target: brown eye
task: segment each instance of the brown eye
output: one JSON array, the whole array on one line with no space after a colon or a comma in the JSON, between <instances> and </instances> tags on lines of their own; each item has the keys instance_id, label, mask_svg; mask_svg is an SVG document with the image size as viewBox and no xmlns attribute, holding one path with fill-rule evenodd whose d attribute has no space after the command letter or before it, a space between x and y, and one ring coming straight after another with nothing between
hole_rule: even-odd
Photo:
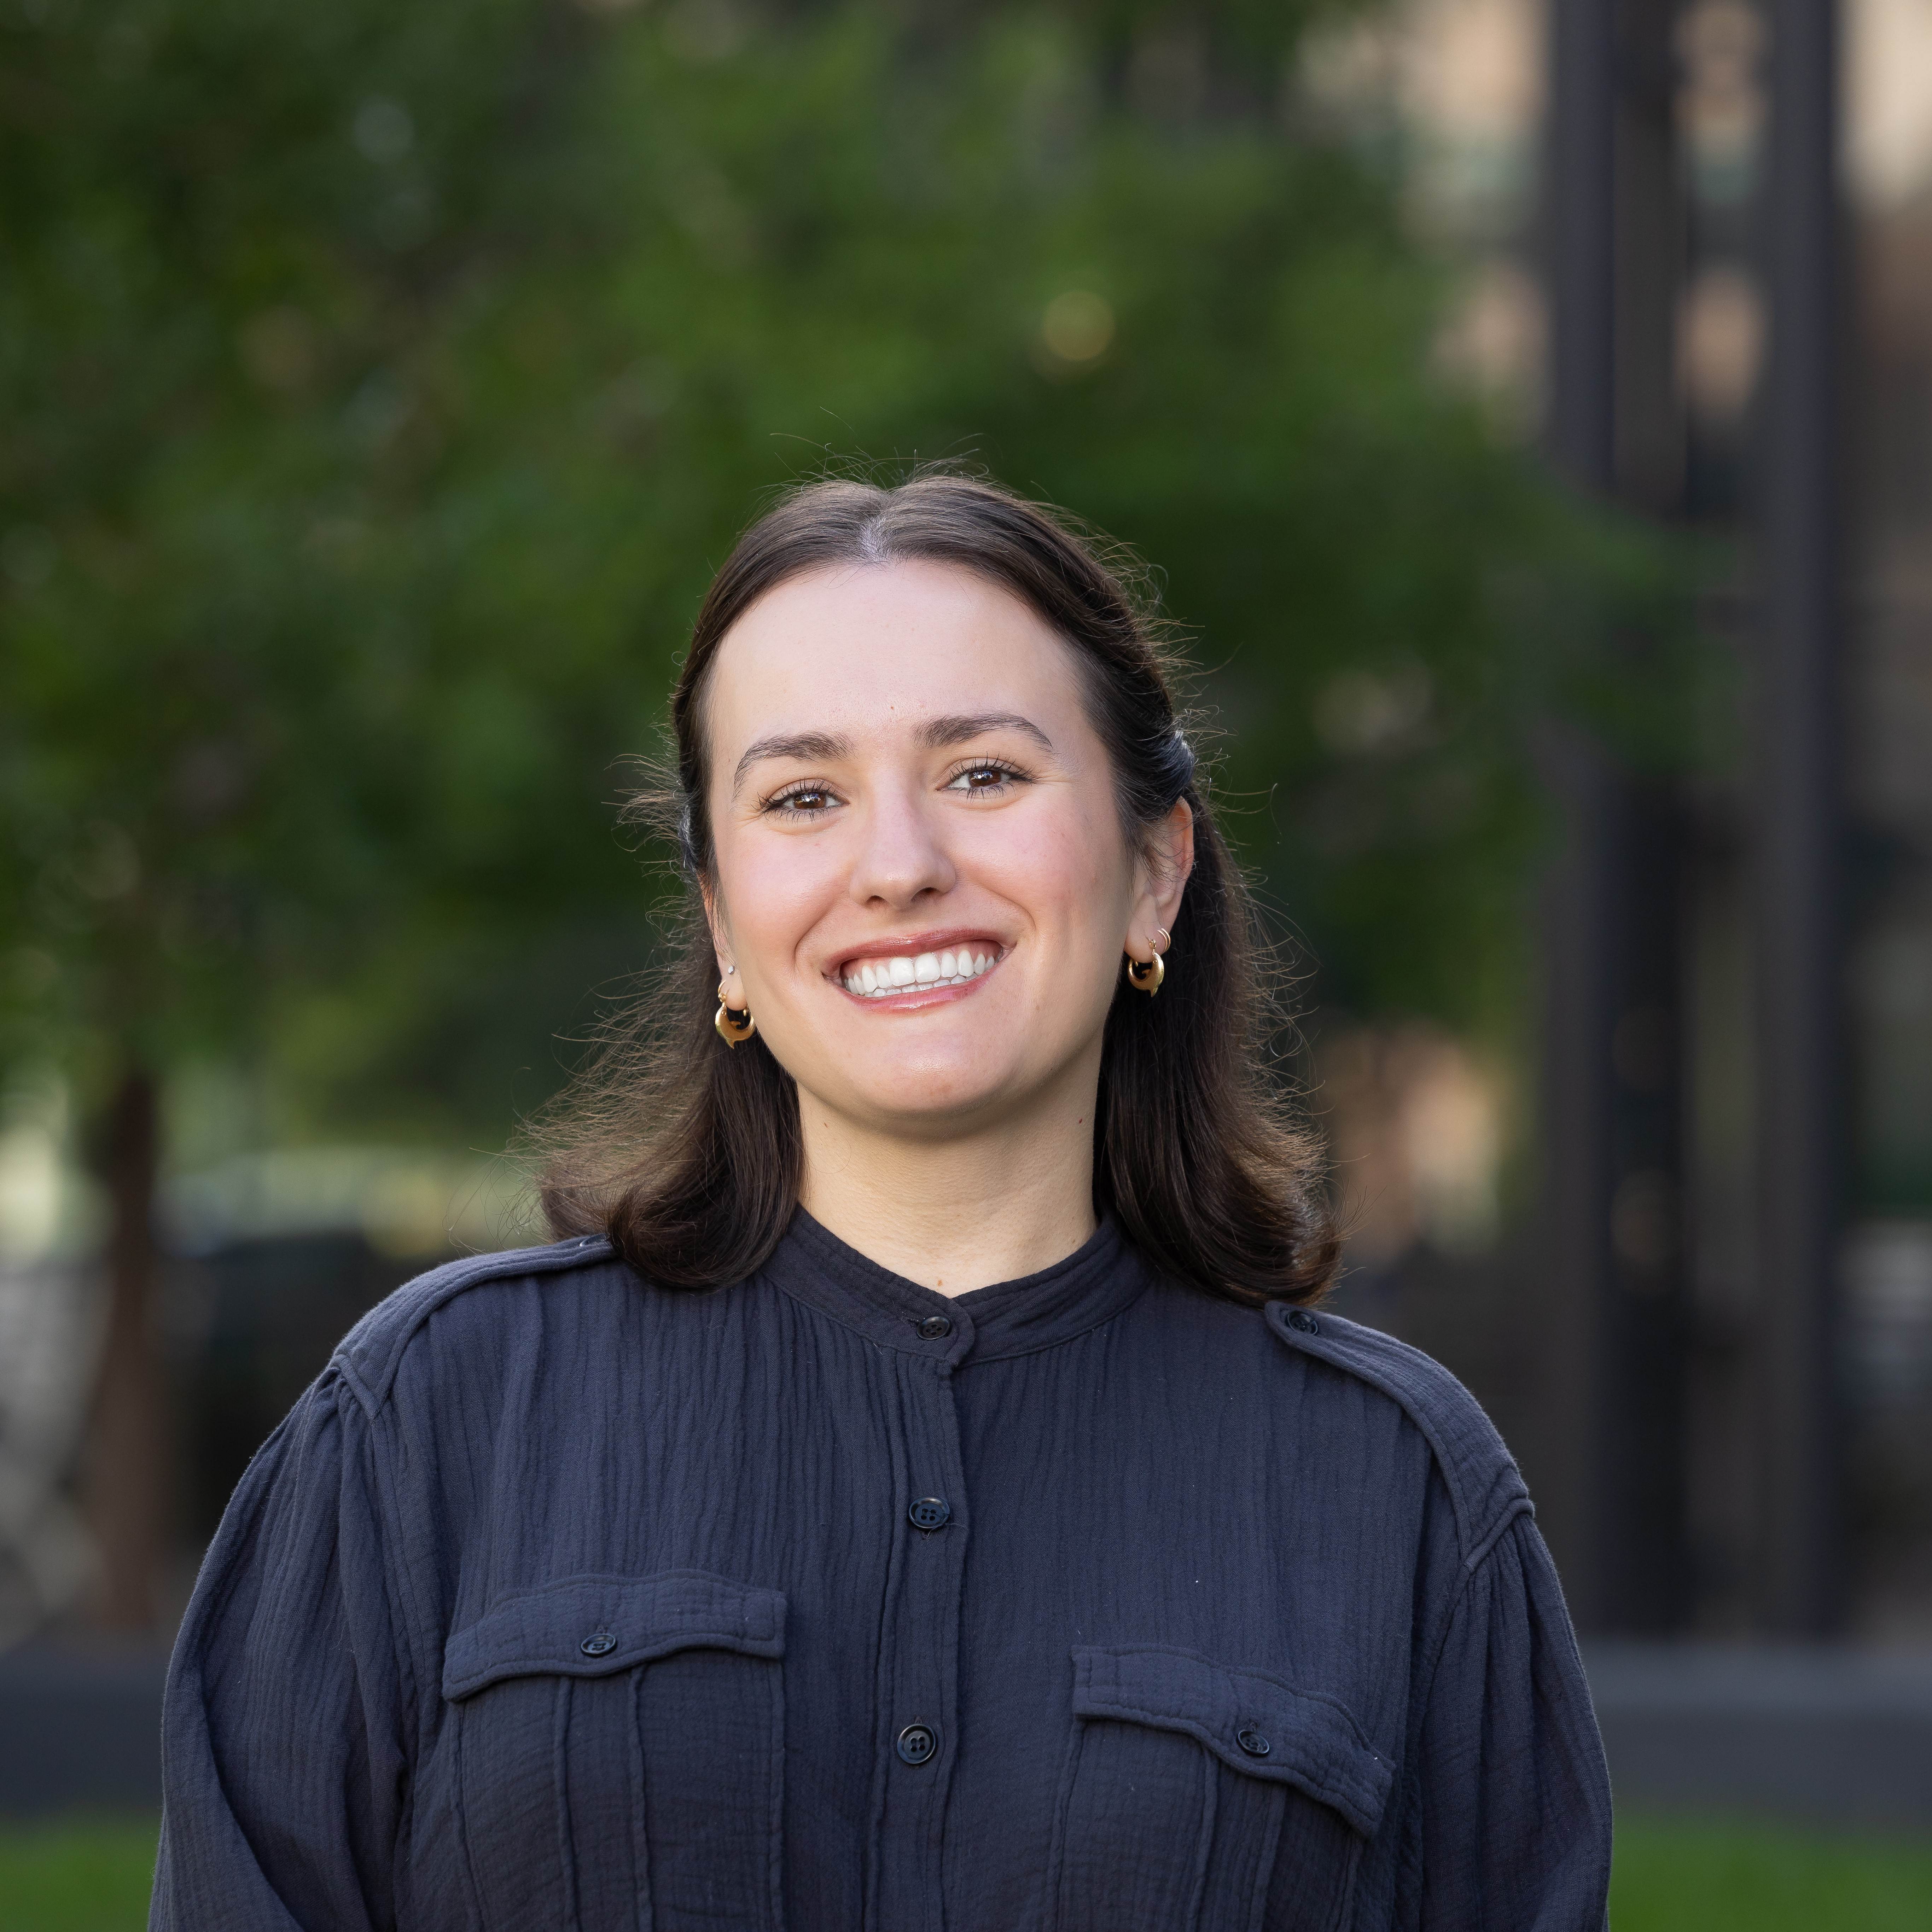
<instances>
[{"instance_id":1,"label":"brown eye","mask_svg":"<svg viewBox=\"0 0 1932 1932\"><path fill-rule=\"evenodd\" d=\"M764 808L766 812L783 815L819 815L837 802L834 796L824 788L809 788L780 794L770 800Z\"/></svg>"},{"instance_id":2,"label":"brown eye","mask_svg":"<svg viewBox=\"0 0 1932 1932\"><path fill-rule=\"evenodd\" d=\"M1018 774L1005 766L990 764L980 766L968 767L956 772L950 782L948 788L955 788L970 793L1000 788L1014 781Z\"/></svg>"}]
</instances>

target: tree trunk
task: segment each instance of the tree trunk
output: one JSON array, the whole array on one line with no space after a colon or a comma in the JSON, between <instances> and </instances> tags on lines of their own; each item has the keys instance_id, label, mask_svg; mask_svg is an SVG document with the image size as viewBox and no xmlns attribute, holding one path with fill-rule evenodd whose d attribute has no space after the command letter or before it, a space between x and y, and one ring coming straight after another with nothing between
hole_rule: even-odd
<instances>
[{"instance_id":1,"label":"tree trunk","mask_svg":"<svg viewBox=\"0 0 1932 1932\"><path fill-rule=\"evenodd\" d=\"M159 1150L158 1096L153 1078L136 1064L124 1072L113 1094L106 1123L104 1176L111 1203L111 1230L106 1256L107 1305L86 1466L86 1499L100 1563L94 1614L102 1628L130 1633L152 1630L157 1618L159 1576L166 1546L170 1484L164 1384L155 1316L158 1258L152 1227Z\"/></svg>"}]
</instances>

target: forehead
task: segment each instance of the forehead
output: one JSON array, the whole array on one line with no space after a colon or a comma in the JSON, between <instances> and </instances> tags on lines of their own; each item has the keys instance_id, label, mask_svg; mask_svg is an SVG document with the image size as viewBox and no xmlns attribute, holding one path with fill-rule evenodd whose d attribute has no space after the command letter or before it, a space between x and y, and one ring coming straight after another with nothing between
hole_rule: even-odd
<instances>
[{"instance_id":1,"label":"forehead","mask_svg":"<svg viewBox=\"0 0 1932 1932\"><path fill-rule=\"evenodd\" d=\"M716 768L728 768L742 746L772 731L836 732L857 743L913 730L928 717L1016 712L1034 719L1058 743L1082 721L1078 675L1072 651L1030 607L1012 594L962 566L920 560L819 569L788 580L760 598L736 622L722 643L709 680L706 707Z\"/></svg>"}]
</instances>

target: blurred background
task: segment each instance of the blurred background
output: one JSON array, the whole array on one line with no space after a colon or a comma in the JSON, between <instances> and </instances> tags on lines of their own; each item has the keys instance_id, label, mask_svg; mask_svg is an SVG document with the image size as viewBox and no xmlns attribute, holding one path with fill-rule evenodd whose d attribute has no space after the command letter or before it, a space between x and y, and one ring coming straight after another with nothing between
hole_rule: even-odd
<instances>
[{"instance_id":1,"label":"blurred background","mask_svg":"<svg viewBox=\"0 0 1932 1932\"><path fill-rule=\"evenodd\" d=\"M151 1804L158 1664L230 1487L359 1311L439 1258L539 1238L512 1140L659 943L662 860L614 831L626 757L656 749L664 697L708 574L772 489L831 466L963 458L1136 545L1193 645L1227 812L1295 972L1300 1020L1281 1048L1328 1135L1352 1236L1341 1310L1429 1348L1477 1391L1523 1462L1585 1639L1622 1799L1924 1833L1932 1826L1932 0L422 0L292 9L260 0L0 0L0 1811ZM1932 1864L1898 1856L1894 1894L1822 1880L1807 1924L1932 1923ZM1660 1838L1656 1898L1703 1897ZM1766 1838L1697 1923L1776 1865ZM1783 1867L1749 1923L1804 1894Z\"/></svg>"}]
</instances>

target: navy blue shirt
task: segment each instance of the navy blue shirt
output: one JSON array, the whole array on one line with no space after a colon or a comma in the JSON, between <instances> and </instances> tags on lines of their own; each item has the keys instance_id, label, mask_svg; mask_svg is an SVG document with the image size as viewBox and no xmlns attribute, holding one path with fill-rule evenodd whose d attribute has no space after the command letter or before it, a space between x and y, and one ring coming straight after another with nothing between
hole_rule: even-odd
<instances>
[{"instance_id":1,"label":"navy blue shirt","mask_svg":"<svg viewBox=\"0 0 1932 1932\"><path fill-rule=\"evenodd\" d=\"M652 1288L593 1239L453 1264L407 1286L362 1321L248 1470L206 1561L172 1666L164 1720L165 1819L152 1924L180 1932L1328 1932L1340 1927L1600 1932L1610 1865L1610 1799L1598 1736L1558 1587L1516 1468L1478 1406L1444 1370L1404 1345L1327 1314L1224 1304L1162 1278L1111 1227L1043 1274L949 1299L881 1270L802 1214L757 1277L704 1294Z\"/></svg>"}]
</instances>

